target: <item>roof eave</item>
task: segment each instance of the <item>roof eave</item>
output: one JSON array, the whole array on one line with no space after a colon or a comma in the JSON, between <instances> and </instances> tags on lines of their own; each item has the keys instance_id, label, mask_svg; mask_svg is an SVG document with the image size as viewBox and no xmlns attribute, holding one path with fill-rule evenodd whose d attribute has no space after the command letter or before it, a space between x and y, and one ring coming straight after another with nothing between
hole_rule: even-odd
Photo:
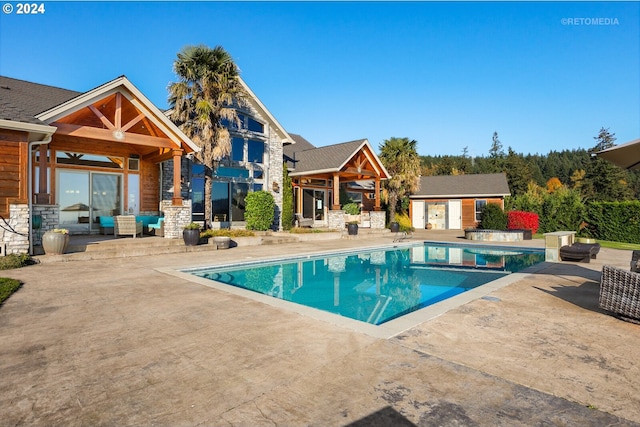
<instances>
[{"instance_id":1,"label":"roof eave","mask_svg":"<svg viewBox=\"0 0 640 427\"><path fill-rule=\"evenodd\" d=\"M28 138L29 142L42 140L52 135L56 132L57 128L53 126L13 121L11 120L0 119L0 128L14 131L25 132L29 134Z\"/></svg>"}]
</instances>

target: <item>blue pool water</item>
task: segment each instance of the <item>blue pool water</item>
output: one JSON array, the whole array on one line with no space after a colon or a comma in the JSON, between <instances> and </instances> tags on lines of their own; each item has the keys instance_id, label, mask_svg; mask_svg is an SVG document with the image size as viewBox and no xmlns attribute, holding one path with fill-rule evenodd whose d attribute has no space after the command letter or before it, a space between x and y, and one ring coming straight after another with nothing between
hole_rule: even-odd
<instances>
[{"instance_id":1,"label":"blue pool water","mask_svg":"<svg viewBox=\"0 0 640 427\"><path fill-rule=\"evenodd\" d=\"M242 288L358 320L378 325L408 313L449 298L540 262L544 261L544 251L536 250L427 243L418 246L400 247L362 252L339 253L314 257L304 257L273 262L184 270L194 275Z\"/></svg>"}]
</instances>

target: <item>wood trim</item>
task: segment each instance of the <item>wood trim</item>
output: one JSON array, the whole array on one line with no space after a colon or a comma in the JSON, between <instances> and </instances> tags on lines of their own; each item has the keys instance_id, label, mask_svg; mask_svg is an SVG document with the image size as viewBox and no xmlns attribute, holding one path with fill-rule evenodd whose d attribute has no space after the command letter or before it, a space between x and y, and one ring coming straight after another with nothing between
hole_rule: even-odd
<instances>
[{"instance_id":1,"label":"wood trim","mask_svg":"<svg viewBox=\"0 0 640 427\"><path fill-rule=\"evenodd\" d=\"M161 148L176 148L176 144L167 139L150 136L131 133L125 133L124 140L119 140L115 139L110 130L101 129L83 126L55 122L51 125L58 127L57 135L65 135L77 137L109 141L127 144L149 146Z\"/></svg>"}]
</instances>

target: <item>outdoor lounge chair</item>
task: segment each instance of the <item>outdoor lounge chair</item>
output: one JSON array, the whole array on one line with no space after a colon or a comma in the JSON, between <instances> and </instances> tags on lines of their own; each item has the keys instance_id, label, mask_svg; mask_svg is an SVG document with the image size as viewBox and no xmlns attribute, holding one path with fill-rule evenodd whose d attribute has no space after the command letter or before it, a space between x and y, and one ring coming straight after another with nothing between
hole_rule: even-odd
<instances>
[{"instance_id":1,"label":"outdoor lounge chair","mask_svg":"<svg viewBox=\"0 0 640 427\"><path fill-rule=\"evenodd\" d=\"M614 266L604 265L601 278L599 302L600 307L616 314L625 320L629 320L635 323L640 323L640 273L625 270Z\"/></svg>"},{"instance_id":2,"label":"outdoor lounge chair","mask_svg":"<svg viewBox=\"0 0 640 427\"><path fill-rule=\"evenodd\" d=\"M132 215L119 215L114 217L114 236L117 237L120 235L132 235L134 239L139 233L142 238L143 228L143 222L141 221L136 222L136 217Z\"/></svg>"},{"instance_id":3,"label":"outdoor lounge chair","mask_svg":"<svg viewBox=\"0 0 640 427\"><path fill-rule=\"evenodd\" d=\"M599 243L587 244L589 243L575 243L572 245L565 245L560 248L560 257L562 261L571 261L589 263L591 259L596 259L596 256L599 252L601 247Z\"/></svg>"},{"instance_id":4,"label":"outdoor lounge chair","mask_svg":"<svg viewBox=\"0 0 640 427\"><path fill-rule=\"evenodd\" d=\"M315 221L311 218L304 218L302 214L298 213L295 214L296 222L298 227L312 227L314 222Z\"/></svg>"}]
</instances>

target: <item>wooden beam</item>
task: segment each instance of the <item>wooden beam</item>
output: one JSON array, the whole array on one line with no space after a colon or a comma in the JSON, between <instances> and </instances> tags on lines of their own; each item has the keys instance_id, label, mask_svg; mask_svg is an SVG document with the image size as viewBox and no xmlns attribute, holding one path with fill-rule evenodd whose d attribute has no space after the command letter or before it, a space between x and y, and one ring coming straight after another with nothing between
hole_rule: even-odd
<instances>
[{"instance_id":1,"label":"wooden beam","mask_svg":"<svg viewBox=\"0 0 640 427\"><path fill-rule=\"evenodd\" d=\"M101 121L107 128L112 130L116 128L102 112L98 110L95 106L91 105L87 106Z\"/></svg>"},{"instance_id":2,"label":"wooden beam","mask_svg":"<svg viewBox=\"0 0 640 427\"><path fill-rule=\"evenodd\" d=\"M120 92L119 91L116 95L115 104L116 102L115 119L115 125L116 129L121 129L122 119L121 120L122 110L122 97Z\"/></svg>"},{"instance_id":3,"label":"wooden beam","mask_svg":"<svg viewBox=\"0 0 640 427\"><path fill-rule=\"evenodd\" d=\"M176 144L169 139L131 133L125 133L123 139L119 140L114 137L112 131L108 130L84 126L80 126L56 122L50 124L58 128L56 135L65 135L83 138L87 138L127 144L149 146L161 148L176 148Z\"/></svg>"},{"instance_id":4,"label":"wooden beam","mask_svg":"<svg viewBox=\"0 0 640 427\"><path fill-rule=\"evenodd\" d=\"M145 117L146 116L142 113L139 114L139 115L130 121L126 124L121 127L121 130L126 132L129 129Z\"/></svg>"},{"instance_id":5,"label":"wooden beam","mask_svg":"<svg viewBox=\"0 0 640 427\"><path fill-rule=\"evenodd\" d=\"M363 176L374 177L378 176L375 172L371 171L364 170L360 170L353 167L348 167L350 168L346 168L343 172L346 173L351 173L359 176Z\"/></svg>"}]
</instances>

